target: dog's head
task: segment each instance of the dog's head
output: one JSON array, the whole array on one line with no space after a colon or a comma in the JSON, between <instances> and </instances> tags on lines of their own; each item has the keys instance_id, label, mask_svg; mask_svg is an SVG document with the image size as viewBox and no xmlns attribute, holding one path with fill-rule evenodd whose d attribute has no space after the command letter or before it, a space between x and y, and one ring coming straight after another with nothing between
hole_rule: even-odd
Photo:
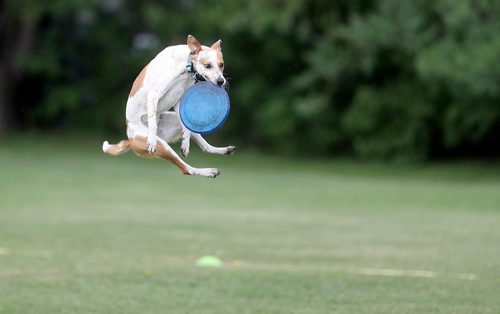
<instances>
[{"instance_id":1,"label":"dog's head","mask_svg":"<svg viewBox=\"0 0 500 314\"><path fill-rule=\"evenodd\" d=\"M200 75L208 81L220 86L225 86L227 82L223 75L224 67L224 62L221 50L221 40L216 41L211 47L202 46L194 36L189 35L187 39L187 44L191 51L191 59L194 67L198 73Z\"/></svg>"}]
</instances>

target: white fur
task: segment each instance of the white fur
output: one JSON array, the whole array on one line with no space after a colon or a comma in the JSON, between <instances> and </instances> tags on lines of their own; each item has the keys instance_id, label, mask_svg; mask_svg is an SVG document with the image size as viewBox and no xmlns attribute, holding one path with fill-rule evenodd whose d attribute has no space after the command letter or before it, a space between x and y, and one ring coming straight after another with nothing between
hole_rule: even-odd
<instances>
[{"instance_id":1,"label":"white fur","mask_svg":"<svg viewBox=\"0 0 500 314\"><path fill-rule=\"evenodd\" d=\"M205 141L201 135L192 133L183 126L178 115L179 102L186 89L194 84L191 73L186 72L186 66L190 57L193 57L192 62L199 74L212 83L217 84L217 81L226 83L222 73L223 68L218 67L218 61L222 55L220 51L220 40L210 47L201 46L194 37L188 36L188 45L180 45L167 47L154 58L147 66L142 85L128 100L126 109L127 131L128 138L132 139L138 136L147 137L147 149L151 155L157 151L157 145L161 145L184 166L188 169L189 174L214 177L219 174L219 170L214 168L198 169L190 166L179 158L175 152L168 144L182 139L181 150L184 156L189 155L190 138L193 138L204 152L219 154L230 154L234 152L235 148L231 146L221 148L212 146ZM106 140L102 148L104 152L109 153L111 145ZM203 64L199 63L199 60L210 61L211 65L209 69Z\"/></svg>"}]
</instances>

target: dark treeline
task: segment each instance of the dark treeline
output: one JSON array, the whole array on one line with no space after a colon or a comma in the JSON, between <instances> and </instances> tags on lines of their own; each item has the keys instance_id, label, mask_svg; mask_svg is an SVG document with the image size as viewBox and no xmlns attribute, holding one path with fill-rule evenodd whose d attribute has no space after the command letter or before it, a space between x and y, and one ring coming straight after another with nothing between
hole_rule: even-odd
<instances>
[{"instance_id":1,"label":"dark treeline","mask_svg":"<svg viewBox=\"0 0 500 314\"><path fill-rule=\"evenodd\" d=\"M500 2L496 0L326 0L252 1L230 0L207 1L185 0L154 1L136 0L0 0L0 129L2 134L12 130L90 129L123 136L125 102L133 79L152 57L168 45L184 44L188 34L192 34L205 44L210 44L221 37L227 74L230 79L231 116L221 132L243 143L263 149L289 153L341 154L373 159L419 161L443 157L498 156L500 149Z\"/></svg>"}]
</instances>

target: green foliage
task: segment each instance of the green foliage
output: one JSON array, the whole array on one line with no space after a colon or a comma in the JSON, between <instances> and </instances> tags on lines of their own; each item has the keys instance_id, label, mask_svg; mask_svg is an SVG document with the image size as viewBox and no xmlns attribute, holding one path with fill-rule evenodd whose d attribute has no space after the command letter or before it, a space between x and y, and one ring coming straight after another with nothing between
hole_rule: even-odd
<instances>
[{"instance_id":1,"label":"green foliage","mask_svg":"<svg viewBox=\"0 0 500 314\"><path fill-rule=\"evenodd\" d=\"M358 90L351 106L344 117L345 129L352 135L354 148L361 155L374 158L387 159L396 158L406 160L419 161L427 156L431 137L430 120L433 114L433 107L425 97L424 91L417 86L403 83L402 85L393 85L377 90L370 87L362 88Z\"/></svg>"},{"instance_id":2,"label":"green foliage","mask_svg":"<svg viewBox=\"0 0 500 314\"><path fill-rule=\"evenodd\" d=\"M457 3L450 1L445 1L435 6L435 10L441 17L442 27L445 33L423 49L415 59L416 69L421 80L440 87L439 93L446 95L449 100L445 105L440 126L443 133L443 144L447 147L453 148L461 145L479 143L488 135L499 130L500 108L499 104L500 96L500 65L498 57L500 53L500 40L496 34L500 28L500 22L496 17L500 12L500 5L494 1L461 1Z\"/></svg>"},{"instance_id":3,"label":"green foliage","mask_svg":"<svg viewBox=\"0 0 500 314\"><path fill-rule=\"evenodd\" d=\"M166 45L183 43L190 32L208 44L222 37L231 89L232 112L223 132L242 141L281 152L348 153L366 158L387 159L422 160L442 154L449 155L466 150L481 154L500 131L500 36L500 6L496 0L340 1L313 0L273 1L143 1L76 1L56 0L45 6L29 1L11 2L8 7L12 15L39 20L39 30L35 48L22 61L28 79L37 83L40 102L35 105L35 120L40 124L51 125L65 123L74 126L98 128L123 132L123 113L128 90L134 77L149 60Z\"/></svg>"}]
</instances>

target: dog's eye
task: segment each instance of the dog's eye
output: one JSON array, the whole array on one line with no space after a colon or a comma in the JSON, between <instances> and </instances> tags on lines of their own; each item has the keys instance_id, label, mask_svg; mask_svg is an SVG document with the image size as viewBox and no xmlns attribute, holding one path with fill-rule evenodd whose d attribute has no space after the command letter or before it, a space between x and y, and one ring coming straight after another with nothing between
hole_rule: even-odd
<instances>
[{"instance_id":1,"label":"dog's eye","mask_svg":"<svg viewBox=\"0 0 500 314\"><path fill-rule=\"evenodd\" d=\"M212 66L209 62L208 64L203 65L206 67L204 68L211 69L212 67Z\"/></svg>"},{"instance_id":2,"label":"dog's eye","mask_svg":"<svg viewBox=\"0 0 500 314\"><path fill-rule=\"evenodd\" d=\"M224 63L219 63L219 67L222 68L224 67Z\"/></svg>"}]
</instances>

